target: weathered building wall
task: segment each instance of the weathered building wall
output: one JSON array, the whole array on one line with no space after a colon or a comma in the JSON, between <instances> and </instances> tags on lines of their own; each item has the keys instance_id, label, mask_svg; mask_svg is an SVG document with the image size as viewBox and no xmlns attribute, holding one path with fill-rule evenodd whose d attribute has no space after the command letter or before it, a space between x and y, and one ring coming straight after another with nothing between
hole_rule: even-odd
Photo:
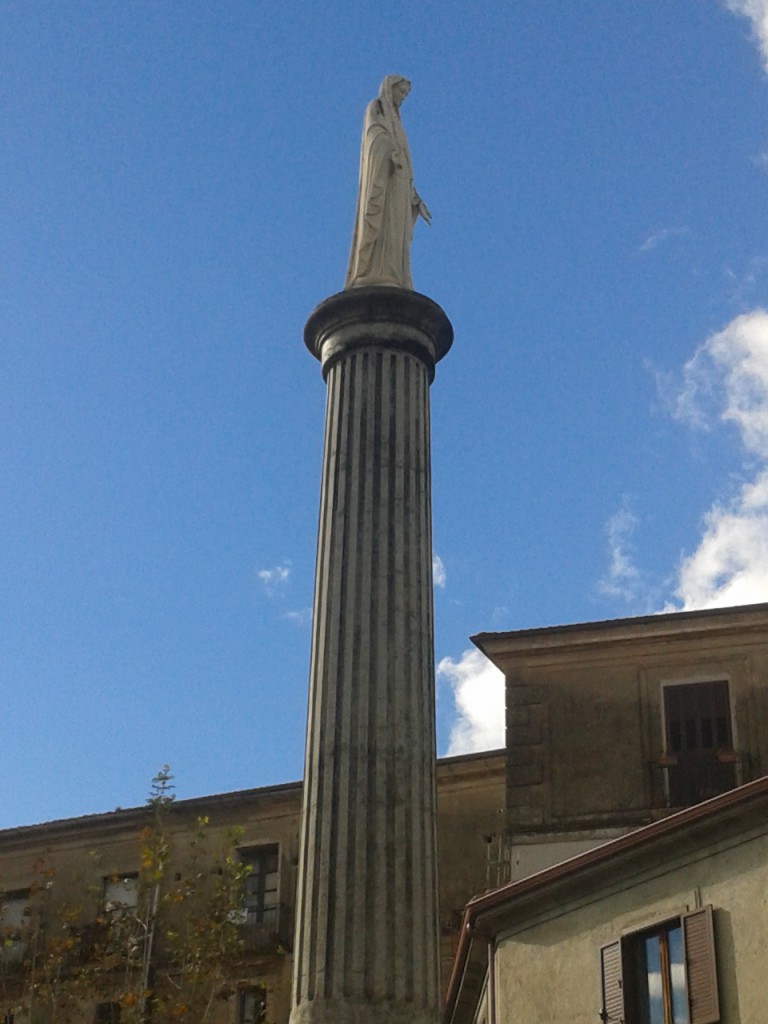
<instances>
[{"instance_id":1,"label":"weathered building wall","mask_svg":"<svg viewBox=\"0 0 768 1024\"><path fill-rule=\"evenodd\" d=\"M267 988L267 1022L277 1024L287 1021L290 1008L290 975L301 803L301 783L175 802L165 817L173 850L166 877L170 879L189 870L192 842L198 817L208 817L206 855L212 861L229 846L228 831L238 829L237 847L242 850L277 845L279 852L278 910L241 973L232 979L234 986L263 985ZM104 878L126 876L139 871L142 831L151 819L147 808L137 808L0 832L0 894L27 889L40 877L40 870L52 870L51 909L76 906L81 923L93 922L103 907ZM487 836L498 833L503 820L504 794L504 752L440 759L437 764L439 912L445 980L455 946L461 909L470 897L497 883L495 872L489 876ZM234 1024L238 1020L233 1000L217 1005L213 1024Z\"/></svg>"},{"instance_id":2,"label":"weathered building wall","mask_svg":"<svg viewBox=\"0 0 768 1024\"><path fill-rule=\"evenodd\" d=\"M443 990L447 984L458 938L463 908L469 897L496 887L509 876L502 858L505 854L504 832L504 752L492 753L445 759L438 762L437 781L437 821L441 950Z\"/></svg>"},{"instance_id":3,"label":"weathered building wall","mask_svg":"<svg viewBox=\"0 0 768 1024\"><path fill-rule=\"evenodd\" d=\"M163 891L218 862L234 849L230 831L237 830L234 840L239 850L277 845L279 849L279 889L275 900L279 904L253 942L249 935L241 969L232 977L233 991L239 986L264 985L268 991L269 1021L286 1021L290 1003L290 958L284 951L290 947L301 785L293 784L174 803L163 812L162 831L171 846ZM0 832L0 892L13 892L51 883L42 914L48 928L60 926L65 914L74 931L86 935L105 908L105 880L127 878L140 871L142 848L148 842L144 833L153 820L148 808L136 808ZM236 1022L234 1000L216 1002L212 1024ZM192 848L198 820L210 819L197 864ZM157 936L156 947L162 953L162 936ZM91 1011L82 1019L91 1019Z\"/></svg>"},{"instance_id":4,"label":"weathered building wall","mask_svg":"<svg viewBox=\"0 0 768 1024\"><path fill-rule=\"evenodd\" d=\"M507 826L514 877L521 877L548 864L697 801L676 795L674 780L683 769L665 731L665 696L668 687L722 681L727 685L730 737L727 742L712 741L713 773L720 773L711 791L702 791L700 799L768 773L768 606L658 616L504 633L482 634L472 639L505 674L507 709Z\"/></svg>"},{"instance_id":5,"label":"weathered building wall","mask_svg":"<svg viewBox=\"0 0 768 1024\"><path fill-rule=\"evenodd\" d=\"M610 890L598 888L555 908L546 899L540 914L531 913L524 922L512 925L500 936L496 958L497 1021L546 1024L559 1019L574 1024L593 1024L600 1005L600 948L627 932L642 929L700 905L713 904L717 968L722 1020L734 1024L762 1021L765 1016L765 950L768 937L768 837L763 828L760 834L733 840L718 847L668 851L668 870L658 860L634 878L615 882Z\"/></svg>"}]
</instances>

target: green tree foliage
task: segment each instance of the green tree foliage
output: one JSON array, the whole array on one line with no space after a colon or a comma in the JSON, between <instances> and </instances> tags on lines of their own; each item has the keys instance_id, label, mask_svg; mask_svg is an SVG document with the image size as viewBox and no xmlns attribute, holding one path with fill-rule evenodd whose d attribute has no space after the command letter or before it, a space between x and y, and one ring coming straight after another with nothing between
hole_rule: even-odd
<instances>
[{"instance_id":1,"label":"green tree foliage","mask_svg":"<svg viewBox=\"0 0 768 1024\"><path fill-rule=\"evenodd\" d=\"M104 892L82 887L83 903L70 906L57 891L55 872L47 861L36 864L33 885L23 893L6 894L0 917L8 923L0 930L0 1024L81 1024L97 1002L119 1005L121 1024L204 1024L211 1019L217 1002L234 997L233 978L244 970L241 930L243 890L249 868L235 854L241 836L237 829L213 840L207 818L198 818L185 844L183 863L176 854L172 837L173 787L169 766L164 766L153 780L148 803L149 821L138 838L138 874L126 880L125 899L104 900ZM115 876L109 890L119 894L121 879Z\"/></svg>"}]
</instances>

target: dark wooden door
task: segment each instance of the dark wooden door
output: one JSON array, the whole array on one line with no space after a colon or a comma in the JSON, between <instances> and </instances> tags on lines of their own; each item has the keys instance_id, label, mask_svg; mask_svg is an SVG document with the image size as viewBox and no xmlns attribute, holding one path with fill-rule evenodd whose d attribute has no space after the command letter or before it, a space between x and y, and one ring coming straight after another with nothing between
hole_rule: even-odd
<instances>
[{"instance_id":1,"label":"dark wooden door","mask_svg":"<svg viewBox=\"0 0 768 1024\"><path fill-rule=\"evenodd\" d=\"M736 785L735 764L722 762L718 756L732 751L732 735L728 684L726 680L665 686L664 691L667 753L674 756L676 763L669 768L669 793L671 806L689 806L730 789Z\"/></svg>"}]
</instances>

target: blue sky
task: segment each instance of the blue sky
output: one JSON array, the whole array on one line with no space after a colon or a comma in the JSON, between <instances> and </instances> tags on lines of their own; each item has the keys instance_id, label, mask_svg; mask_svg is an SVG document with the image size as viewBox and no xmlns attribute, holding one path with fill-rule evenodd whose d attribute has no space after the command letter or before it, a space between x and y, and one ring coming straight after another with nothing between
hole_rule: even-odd
<instances>
[{"instance_id":1,"label":"blue sky","mask_svg":"<svg viewBox=\"0 0 768 1024\"><path fill-rule=\"evenodd\" d=\"M2 5L0 147L2 254L0 269L0 679L6 768L0 777L0 827L141 803L155 770L170 762L181 797L281 782L301 776L324 395L319 369L302 345L302 325L314 305L342 287L353 220L362 112L387 72L410 76L414 88L403 108L418 189L433 213L433 226L417 225L412 256L415 287L444 305L457 336L432 388L436 635L439 753L499 743L499 681L468 648L470 633L768 599L768 127L768 0L485 2L142 2L27 2Z\"/></svg>"}]
</instances>

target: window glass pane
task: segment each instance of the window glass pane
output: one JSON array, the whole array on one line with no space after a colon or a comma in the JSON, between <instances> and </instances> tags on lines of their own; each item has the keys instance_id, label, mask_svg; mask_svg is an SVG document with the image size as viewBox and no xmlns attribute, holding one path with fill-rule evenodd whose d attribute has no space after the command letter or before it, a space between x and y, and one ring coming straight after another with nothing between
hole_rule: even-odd
<instances>
[{"instance_id":1,"label":"window glass pane","mask_svg":"<svg viewBox=\"0 0 768 1024\"><path fill-rule=\"evenodd\" d=\"M266 1004L265 991L260 988L242 990L240 994L239 1013L238 1020L239 1024L262 1024L264 1019Z\"/></svg>"},{"instance_id":2,"label":"window glass pane","mask_svg":"<svg viewBox=\"0 0 768 1024\"><path fill-rule=\"evenodd\" d=\"M665 1024L664 1016L663 995L661 970L660 944L658 935L654 935L645 939L643 943L645 958L645 966L648 1006L647 1024Z\"/></svg>"},{"instance_id":3,"label":"window glass pane","mask_svg":"<svg viewBox=\"0 0 768 1024\"><path fill-rule=\"evenodd\" d=\"M279 851L277 846L269 846L241 850L241 859L250 866L250 872L245 881L243 906L246 912L246 923L263 925L274 924L278 903L279 870Z\"/></svg>"},{"instance_id":4,"label":"window glass pane","mask_svg":"<svg viewBox=\"0 0 768 1024\"><path fill-rule=\"evenodd\" d=\"M31 895L29 891L24 890L10 893L4 895L0 894L0 962L9 962L22 958L25 949L24 938L29 925L31 912L30 901Z\"/></svg>"},{"instance_id":5,"label":"window glass pane","mask_svg":"<svg viewBox=\"0 0 768 1024\"><path fill-rule=\"evenodd\" d=\"M688 1024L689 1019L688 1014L683 953L682 929L679 925L668 930L667 937L670 976L670 981L672 1008L672 1024Z\"/></svg>"},{"instance_id":6,"label":"window glass pane","mask_svg":"<svg viewBox=\"0 0 768 1024\"><path fill-rule=\"evenodd\" d=\"M265 902L276 902L276 897L278 886L278 874L271 872L265 876L264 884ZM273 899L269 899L270 895Z\"/></svg>"},{"instance_id":7,"label":"window glass pane","mask_svg":"<svg viewBox=\"0 0 768 1024\"><path fill-rule=\"evenodd\" d=\"M138 902L138 877L134 875L110 876L104 880L104 902L107 909L131 909L136 907Z\"/></svg>"},{"instance_id":8,"label":"window glass pane","mask_svg":"<svg viewBox=\"0 0 768 1024\"><path fill-rule=\"evenodd\" d=\"M30 892L24 891L0 896L0 924L3 930L19 930L26 921L30 900Z\"/></svg>"}]
</instances>

